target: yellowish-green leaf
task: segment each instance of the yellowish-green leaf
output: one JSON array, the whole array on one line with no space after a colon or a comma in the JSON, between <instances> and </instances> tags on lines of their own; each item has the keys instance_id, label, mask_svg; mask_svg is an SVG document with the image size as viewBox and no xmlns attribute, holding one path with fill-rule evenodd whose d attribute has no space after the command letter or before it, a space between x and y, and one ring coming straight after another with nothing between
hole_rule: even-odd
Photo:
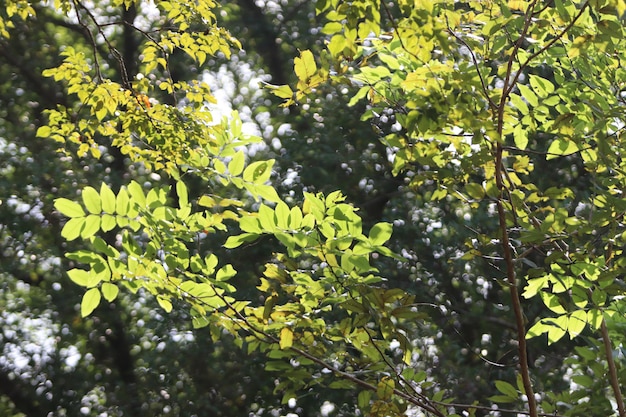
<instances>
[{"instance_id":1,"label":"yellowish-green leaf","mask_svg":"<svg viewBox=\"0 0 626 417\"><path fill-rule=\"evenodd\" d=\"M157 296L157 301L160 306L168 313L170 313L172 310L172 305L170 301L161 296Z\"/></svg>"},{"instance_id":2,"label":"yellowish-green leaf","mask_svg":"<svg viewBox=\"0 0 626 417\"><path fill-rule=\"evenodd\" d=\"M517 124L514 129L513 134L516 147L521 150L525 150L528 144L528 133L526 128L521 124Z\"/></svg>"},{"instance_id":3,"label":"yellowish-green leaf","mask_svg":"<svg viewBox=\"0 0 626 417\"><path fill-rule=\"evenodd\" d=\"M472 198L476 200L481 200L485 195L485 191L481 184L474 183L469 183L465 185L465 189L468 195Z\"/></svg>"},{"instance_id":4,"label":"yellowish-green leaf","mask_svg":"<svg viewBox=\"0 0 626 417\"><path fill-rule=\"evenodd\" d=\"M79 237L85 225L85 217L79 218L73 218L68 221L64 226L61 232L62 237L69 241L74 240Z\"/></svg>"},{"instance_id":5,"label":"yellowish-green leaf","mask_svg":"<svg viewBox=\"0 0 626 417\"><path fill-rule=\"evenodd\" d=\"M526 103L519 95L512 93L511 92L510 97L511 101L515 107L516 108L524 115L526 115L529 113L529 109L527 104Z\"/></svg>"},{"instance_id":6,"label":"yellowish-green leaf","mask_svg":"<svg viewBox=\"0 0 626 417\"><path fill-rule=\"evenodd\" d=\"M391 399L395 388L395 384L394 380L386 376L380 379L380 381L377 386L377 394L380 399L384 401Z\"/></svg>"},{"instance_id":7,"label":"yellowish-green leaf","mask_svg":"<svg viewBox=\"0 0 626 417\"><path fill-rule=\"evenodd\" d=\"M522 95L527 102L533 107L537 107L539 103L538 99L534 92L527 86L519 83L518 87Z\"/></svg>"},{"instance_id":8,"label":"yellowish-green leaf","mask_svg":"<svg viewBox=\"0 0 626 417\"><path fill-rule=\"evenodd\" d=\"M102 211L101 199L99 193L92 187L86 186L82 191L82 198L86 208L90 213L95 214L100 214Z\"/></svg>"},{"instance_id":9,"label":"yellowish-green leaf","mask_svg":"<svg viewBox=\"0 0 626 417\"><path fill-rule=\"evenodd\" d=\"M549 160L562 156L570 155L579 151L579 149L575 142L569 139L565 138L556 138L551 144L547 152L548 152L546 159Z\"/></svg>"},{"instance_id":10,"label":"yellowish-green leaf","mask_svg":"<svg viewBox=\"0 0 626 417\"><path fill-rule=\"evenodd\" d=\"M313 55L310 50L305 50L300 53L300 57L296 57L294 60L294 69L296 74L301 81L308 82L312 76L316 73L317 67Z\"/></svg>"},{"instance_id":11,"label":"yellowish-green leaf","mask_svg":"<svg viewBox=\"0 0 626 417\"><path fill-rule=\"evenodd\" d=\"M583 310L575 310L570 316L568 320L568 325L567 330L569 334L571 339L573 339L577 336L583 331L587 324L587 312Z\"/></svg>"},{"instance_id":12,"label":"yellowish-green leaf","mask_svg":"<svg viewBox=\"0 0 626 417\"><path fill-rule=\"evenodd\" d=\"M65 198L57 198L54 203L55 208L62 214L68 217L73 218L84 217L86 214L81 205L75 202Z\"/></svg>"},{"instance_id":13,"label":"yellowish-green leaf","mask_svg":"<svg viewBox=\"0 0 626 417\"><path fill-rule=\"evenodd\" d=\"M67 271L68 276L71 280L77 284L81 286L86 286L89 281L89 272L81 269L75 269L77 268Z\"/></svg>"},{"instance_id":14,"label":"yellowish-green leaf","mask_svg":"<svg viewBox=\"0 0 626 417\"><path fill-rule=\"evenodd\" d=\"M370 240L373 245L381 245L388 241L391 236L392 232L392 225L389 223L381 222L376 224L371 228L369 236Z\"/></svg>"},{"instance_id":15,"label":"yellowish-green leaf","mask_svg":"<svg viewBox=\"0 0 626 417\"><path fill-rule=\"evenodd\" d=\"M101 224L101 217L94 214L89 214L84 220L84 226L80 232L80 236L84 239L86 239L94 235L99 231Z\"/></svg>"},{"instance_id":16,"label":"yellowish-green leaf","mask_svg":"<svg viewBox=\"0 0 626 417\"><path fill-rule=\"evenodd\" d=\"M124 187L119 192L116 198L116 212L120 215L124 216L128 213L130 206L130 201L128 193Z\"/></svg>"},{"instance_id":17,"label":"yellowish-green leaf","mask_svg":"<svg viewBox=\"0 0 626 417\"><path fill-rule=\"evenodd\" d=\"M113 214L115 213L116 203L116 197L112 190L111 190L107 184L102 183L100 190L100 198L102 206L102 210L106 213Z\"/></svg>"},{"instance_id":18,"label":"yellowish-green leaf","mask_svg":"<svg viewBox=\"0 0 626 417\"><path fill-rule=\"evenodd\" d=\"M538 96L544 98L550 94L554 92L555 88L553 84L548 80L543 78L536 75L530 75L529 78L530 85Z\"/></svg>"},{"instance_id":19,"label":"yellowish-green leaf","mask_svg":"<svg viewBox=\"0 0 626 417\"><path fill-rule=\"evenodd\" d=\"M117 297L119 293L119 289L118 286L109 282L104 282L102 285L101 290L102 294L106 300L110 302L114 301Z\"/></svg>"},{"instance_id":20,"label":"yellowish-green leaf","mask_svg":"<svg viewBox=\"0 0 626 417\"><path fill-rule=\"evenodd\" d=\"M84 294L81 303L81 316L86 317L91 314L100 303L101 299L101 294L99 288L91 288Z\"/></svg>"},{"instance_id":21,"label":"yellowish-green leaf","mask_svg":"<svg viewBox=\"0 0 626 417\"><path fill-rule=\"evenodd\" d=\"M287 349L293 346L293 334L292 330L286 327L285 327L281 330L280 337L280 348L283 349Z\"/></svg>"},{"instance_id":22,"label":"yellowish-green leaf","mask_svg":"<svg viewBox=\"0 0 626 417\"><path fill-rule=\"evenodd\" d=\"M231 175L236 176L242 173L244 168L245 160L245 155L243 151L240 151L235 154L231 160L228 165L228 170Z\"/></svg>"}]
</instances>

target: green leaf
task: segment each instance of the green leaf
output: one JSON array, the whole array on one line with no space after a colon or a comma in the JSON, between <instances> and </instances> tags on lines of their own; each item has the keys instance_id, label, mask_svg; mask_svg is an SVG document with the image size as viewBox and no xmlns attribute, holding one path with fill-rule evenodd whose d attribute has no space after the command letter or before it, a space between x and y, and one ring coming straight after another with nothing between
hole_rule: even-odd
<instances>
[{"instance_id":1,"label":"green leaf","mask_svg":"<svg viewBox=\"0 0 626 417\"><path fill-rule=\"evenodd\" d=\"M87 186L82 191L82 198L86 208L90 213L95 214L101 214L102 210L100 194L92 187Z\"/></svg>"},{"instance_id":2,"label":"green leaf","mask_svg":"<svg viewBox=\"0 0 626 417\"><path fill-rule=\"evenodd\" d=\"M240 151L236 153L228 164L228 170L231 175L236 176L242 173L244 168L245 160L245 155L243 151Z\"/></svg>"},{"instance_id":3,"label":"green leaf","mask_svg":"<svg viewBox=\"0 0 626 417\"><path fill-rule=\"evenodd\" d=\"M54 207L62 214L66 216L71 218L75 218L84 217L86 214L81 205L75 202L65 198L59 198L55 200Z\"/></svg>"},{"instance_id":4,"label":"green leaf","mask_svg":"<svg viewBox=\"0 0 626 417\"><path fill-rule=\"evenodd\" d=\"M514 386L507 382L506 381L496 380L495 383L496 389L507 397L516 399L520 396L517 390Z\"/></svg>"},{"instance_id":5,"label":"green leaf","mask_svg":"<svg viewBox=\"0 0 626 417\"><path fill-rule=\"evenodd\" d=\"M554 92L555 88L553 84L548 80L535 75L529 75L529 81L531 86L538 96L544 98L550 94Z\"/></svg>"},{"instance_id":6,"label":"green leaf","mask_svg":"<svg viewBox=\"0 0 626 417\"><path fill-rule=\"evenodd\" d=\"M66 240L70 241L74 240L80 236L82 230L84 229L86 218L83 217L79 218L73 218L68 221L64 226L61 232L61 236L65 238Z\"/></svg>"},{"instance_id":7,"label":"green leaf","mask_svg":"<svg viewBox=\"0 0 626 417\"><path fill-rule=\"evenodd\" d=\"M89 214L84 220L84 226L80 232L80 236L84 239L86 239L91 237L100 230L101 220L100 216L93 214Z\"/></svg>"},{"instance_id":8,"label":"green leaf","mask_svg":"<svg viewBox=\"0 0 626 417\"><path fill-rule=\"evenodd\" d=\"M381 222L376 224L372 227L370 231L369 238L372 244L376 246L381 245L388 241L391 236L392 232L392 224L384 222Z\"/></svg>"},{"instance_id":9,"label":"green leaf","mask_svg":"<svg viewBox=\"0 0 626 417\"><path fill-rule=\"evenodd\" d=\"M579 149L575 142L569 139L565 138L556 138L551 144L547 152L548 154L546 158L548 160L554 159L558 157L563 156L569 155L575 153L579 151Z\"/></svg>"},{"instance_id":10,"label":"green leaf","mask_svg":"<svg viewBox=\"0 0 626 417\"><path fill-rule=\"evenodd\" d=\"M110 302L114 301L117 297L119 292L119 289L117 285L108 282L104 282L102 285L101 290L102 294L106 300Z\"/></svg>"},{"instance_id":11,"label":"green leaf","mask_svg":"<svg viewBox=\"0 0 626 417\"><path fill-rule=\"evenodd\" d=\"M111 214L115 214L116 204L116 197L112 190L111 190L107 184L103 183L102 182L100 190L100 197L102 205L102 210L106 213Z\"/></svg>"},{"instance_id":12,"label":"green leaf","mask_svg":"<svg viewBox=\"0 0 626 417\"><path fill-rule=\"evenodd\" d=\"M369 391L361 391L358 395L357 400L357 404L359 409L363 410L368 408L370 406L371 396L371 392Z\"/></svg>"},{"instance_id":13,"label":"green leaf","mask_svg":"<svg viewBox=\"0 0 626 417\"><path fill-rule=\"evenodd\" d=\"M474 183L469 183L465 185L465 189L468 195L472 198L476 200L480 200L484 198L485 194L485 191L481 184Z\"/></svg>"},{"instance_id":14,"label":"green leaf","mask_svg":"<svg viewBox=\"0 0 626 417\"><path fill-rule=\"evenodd\" d=\"M513 398L505 395L496 395L488 397L488 401L489 400L496 403L511 403L517 401L517 398Z\"/></svg>"},{"instance_id":15,"label":"green leaf","mask_svg":"<svg viewBox=\"0 0 626 417\"><path fill-rule=\"evenodd\" d=\"M186 187L185 183L181 181L177 181L176 184L176 190L179 202L179 207L182 208L189 206L188 193L187 187Z\"/></svg>"},{"instance_id":16,"label":"green leaf","mask_svg":"<svg viewBox=\"0 0 626 417\"><path fill-rule=\"evenodd\" d=\"M590 388L592 387L594 383L594 379L591 377L587 375L576 375L572 377L572 381L579 385L580 385L586 388Z\"/></svg>"},{"instance_id":17,"label":"green leaf","mask_svg":"<svg viewBox=\"0 0 626 417\"><path fill-rule=\"evenodd\" d=\"M91 288L84 294L82 299L81 306L81 316L86 317L91 314L100 303L101 299L101 294L99 288Z\"/></svg>"},{"instance_id":18,"label":"green leaf","mask_svg":"<svg viewBox=\"0 0 626 417\"><path fill-rule=\"evenodd\" d=\"M116 198L116 211L119 215L124 216L127 214L130 208L130 201L128 193L126 189L122 188L119 192Z\"/></svg>"},{"instance_id":19,"label":"green leaf","mask_svg":"<svg viewBox=\"0 0 626 417\"><path fill-rule=\"evenodd\" d=\"M89 282L90 277L89 276L89 272L81 269L75 269L77 268L67 271L67 274L72 281L77 284L81 286L86 287L88 282Z\"/></svg>"},{"instance_id":20,"label":"green leaf","mask_svg":"<svg viewBox=\"0 0 626 417\"><path fill-rule=\"evenodd\" d=\"M537 107L539 104L538 98L535 94L528 86L519 83L518 88L519 88L522 95L527 102L533 107Z\"/></svg>"}]
</instances>

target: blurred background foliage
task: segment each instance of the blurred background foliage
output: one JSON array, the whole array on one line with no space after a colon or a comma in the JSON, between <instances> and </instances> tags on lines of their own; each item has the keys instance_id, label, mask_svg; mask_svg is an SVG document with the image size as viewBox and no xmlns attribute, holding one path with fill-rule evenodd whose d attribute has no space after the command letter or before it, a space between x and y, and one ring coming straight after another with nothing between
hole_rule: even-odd
<instances>
[{"instance_id":1,"label":"blurred background foliage","mask_svg":"<svg viewBox=\"0 0 626 417\"><path fill-rule=\"evenodd\" d=\"M101 160L70 158L56 151L56 144L34 136L43 123L43 109L70 104L61 86L40 73L59 64L64 47L90 50L89 36L74 18L58 15L42 1L34 17L25 22L15 19L10 38L0 39L0 416L275 416L294 413L300 416L355 416L356 392L319 387L284 405L276 389L280 377L264 370L264 358L257 354L245 355L226 337L215 343L206 329L194 331L183 308L164 315L152 299L122 294L114 304L100 306L89 319L80 319L79 304L82 291L70 282L64 273L71 266L62 254L75 248L60 238L61 218L52 208L55 197L76 198L78 188L104 181L116 187L133 179L147 187L160 181L160 175L133 164L113 148L101 144ZM172 55L171 75L175 80L208 79L220 101L214 111L226 115L230 107L239 111L248 131L262 136L266 145L255 150L259 157L278 159L273 181L285 201L301 201L303 192L341 190L361 212L367 227L381 220L395 224L391 247L407 261L384 260L378 265L393 286L417 295L430 319L414 325L419 328L421 352L415 366L428 372L429 378L457 387L453 394L458 402L468 403L497 394L492 381L513 378L517 362L516 337L506 289L495 279L502 265L496 257L463 258L468 242L492 234L494 208L486 201L472 213L457 200L429 203L434 186L411 187L411 180L420 167L393 176L386 149L380 139L396 128L393 109L361 122L366 104L347 106L355 87L341 84L322 86L304 103L287 108L279 107L279 101L261 87L266 83L281 85L293 82L293 59L299 50L322 48L321 22L315 15L315 2L303 0L258 1L238 0L222 4L219 22L242 42L243 49L230 60L213 59L200 69L182 55ZM546 349L544 340L532 339L529 349L541 392L566 390L573 365L564 354L583 341L563 342ZM536 166L531 178L542 189L565 185L585 195L591 187L575 158L559 158L546 167ZM237 288L253 288L264 263L271 257L271 242L261 241L242 258L235 249L228 260L239 272ZM163 23L152 20L148 8L114 9L106 0L93 0L92 13L106 20L134 22L149 31ZM129 74L136 74L140 36L123 24L111 26L110 39L122 53ZM104 51L102 68L112 79L121 78L114 57ZM599 364L581 354L574 366L593 374ZM584 392L601 395L591 384ZM594 341L588 341L586 349L593 353ZM224 242L205 242L207 249ZM538 309L528 304L528 315ZM604 410L592 410L591 415L601 415Z\"/></svg>"}]
</instances>

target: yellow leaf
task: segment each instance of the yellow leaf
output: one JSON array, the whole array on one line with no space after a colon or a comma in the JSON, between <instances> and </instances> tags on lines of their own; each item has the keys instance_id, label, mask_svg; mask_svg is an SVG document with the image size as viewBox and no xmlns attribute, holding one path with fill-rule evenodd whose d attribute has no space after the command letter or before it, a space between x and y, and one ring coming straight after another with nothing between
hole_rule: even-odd
<instances>
[{"instance_id":1,"label":"yellow leaf","mask_svg":"<svg viewBox=\"0 0 626 417\"><path fill-rule=\"evenodd\" d=\"M307 82L316 72L317 68L313 55L310 50L305 50L300 53L300 57L294 58L294 69L296 74L301 81Z\"/></svg>"},{"instance_id":2,"label":"yellow leaf","mask_svg":"<svg viewBox=\"0 0 626 417\"><path fill-rule=\"evenodd\" d=\"M282 349L286 349L290 348L293 344L293 332L288 328L286 327L281 330L280 339L280 348Z\"/></svg>"}]
</instances>

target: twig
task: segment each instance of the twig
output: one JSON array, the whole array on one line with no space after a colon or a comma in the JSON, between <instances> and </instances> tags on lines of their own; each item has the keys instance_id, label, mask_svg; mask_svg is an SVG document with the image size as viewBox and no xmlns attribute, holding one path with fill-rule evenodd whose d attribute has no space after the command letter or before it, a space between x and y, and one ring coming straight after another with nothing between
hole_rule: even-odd
<instances>
[{"instance_id":1,"label":"twig","mask_svg":"<svg viewBox=\"0 0 626 417\"><path fill-rule=\"evenodd\" d=\"M497 104L493 100L489 94L488 88L480 69L476 55L472 49L467 43L467 42L454 32L449 25L447 29L449 34L450 34L461 43L468 49L480 80L483 93L489 104L491 110L495 112L497 108Z\"/></svg>"}]
</instances>

